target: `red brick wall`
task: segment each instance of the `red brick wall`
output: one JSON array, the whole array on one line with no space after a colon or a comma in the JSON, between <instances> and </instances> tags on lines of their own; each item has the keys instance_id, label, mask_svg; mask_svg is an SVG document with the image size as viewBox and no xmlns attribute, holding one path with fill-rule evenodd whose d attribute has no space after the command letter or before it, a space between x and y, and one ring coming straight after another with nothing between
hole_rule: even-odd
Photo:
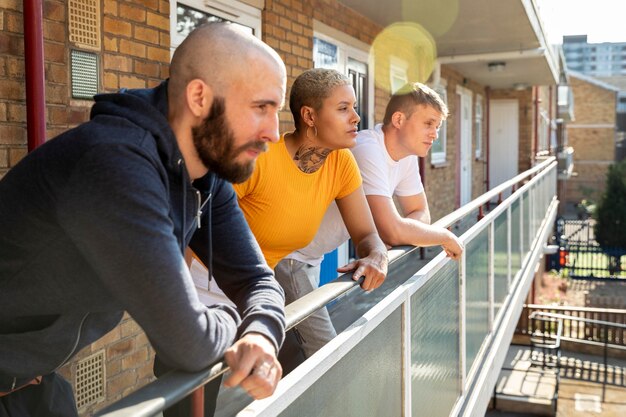
<instances>
[{"instance_id":1,"label":"red brick wall","mask_svg":"<svg viewBox=\"0 0 626 417\"><path fill-rule=\"evenodd\" d=\"M133 0L129 1L104 1L101 5L102 50L99 54L101 67L100 91L111 91L122 87L138 87L153 86L168 75L170 37L169 32L169 2L160 0ZM26 154L26 125L22 2L18 0L5 0L0 5L0 178ZM46 135L49 139L88 119L91 100L71 100L69 65L69 51L76 46L69 42L67 19L67 2L62 0L45 0L43 6L44 58L46 101Z\"/></svg>"},{"instance_id":2,"label":"red brick wall","mask_svg":"<svg viewBox=\"0 0 626 417\"><path fill-rule=\"evenodd\" d=\"M91 415L98 410L111 403L129 394L154 379L152 369L154 352L146 336L133 319L126 315L121 323L110 332L94 343L84 348L66 365L58 371L75 386L75 381L78 362L95 353L104 350L105 354L105 401L79 409L80 415L85 416Z\"/></svg>"},{"instance_id":3,"label":"red brick wall","mask_svg":"<svg viewBox=\"0 0 626 417\"><path fill-rule=\"evenodd\" d=\"M102 19L103 51L102 55L103 91L114 91L122 87L129 88L141 88L155 86L162 80L168 77L170 56L170 35L169 2L157 0L133 0L129 1L103 1Z\"/></svg>"},{"instance_id":4,"label":"red brick wall","mask_svg":"<svg viewBox=\"0 0 626 417\"><path fill-rule=\"evenodd\" d=\"M472 135L472 199L486 191L485 177L486 173L486 161L484 157L486 149L486 96L487 98L485 87L471 80L467 79L461 74L450 67L442 66L441 71L441 78L446 80L448 104L450 115L447 120L447 131L446 160L445 164L435 166L430 163L430 157L427 158L425 174L425 187L433 222L458 208L457 199L457 161L459 150L458 116L459 117L457 86L461 86L472 91L473 95L472 102L472 118L474 117L474 105L477 93L483 96L483 140L482 145L483 157L478 159L474 157L476 149L476 143ZM475 122L472 120L472 130Z\"/></svg>"},{"instance_id":5,"label":"red brick wall","mask_svg":"<svg viewBox=\"0 0 626 417\"><path fill-rule=\"evenodd\" d=\"M97 52L100 62L100 91L112 91L122 87L140 87L153 86L168 75L170 37L169 14L169 2L157 0L101 1L102 50ZM26 154L26 116L22 2L18 0L5 0L0 5L0 178ZM70 89L69 56L71 48L81 49L69 42L67 1L59 0L44 0L43 5L44 59L47 138L51 138L87 120L92 101L72 99ZM60 371L68 380L74 383L78 361L100 350L105 349L106 389L107 402L80 410L82 415L90 415L94 411L152 380L152 364L153 352L145 335L132 319L126 317L121 324L100 340L84 349Z\"/></svg>"}]
</instances>

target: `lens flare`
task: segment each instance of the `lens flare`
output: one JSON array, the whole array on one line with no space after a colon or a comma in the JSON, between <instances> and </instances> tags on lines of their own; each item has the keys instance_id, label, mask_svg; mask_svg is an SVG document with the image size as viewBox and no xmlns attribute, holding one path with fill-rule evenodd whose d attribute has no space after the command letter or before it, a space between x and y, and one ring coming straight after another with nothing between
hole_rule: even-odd
<instances>
[{"instance_id":1,"label":"lens flare","mask_svg":"<svg viewBox=\"0 0 626 417\"><path fill-rule=\"evenodd\" d=\"M420 23L425 29L435 37L438 37L448 32L458 17L459 13L459 0L415 1L417 0L402 0L402 20Z\"/></svg>"},{"instance_id":2,"label":"lens flare","mask_svg":"<svg viewBox=\"0 0 626 417\"><path fill-rule=\"evenodd\" d=\"M374 57L375 69L375 79L377 87L389 92L395 91L403 82L426 82L433 70L437 54L435 41L428 31L419 24L411 22L397 22L384 29L376 38L371 47L370 53Z\"/></svg>"}]
</instances>

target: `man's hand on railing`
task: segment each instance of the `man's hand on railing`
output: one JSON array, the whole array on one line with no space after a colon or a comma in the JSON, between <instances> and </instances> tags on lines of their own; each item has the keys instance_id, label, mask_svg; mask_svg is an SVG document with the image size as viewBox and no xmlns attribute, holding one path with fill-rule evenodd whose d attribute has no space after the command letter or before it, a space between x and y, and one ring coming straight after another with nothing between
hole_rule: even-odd
<instances>
[{"instance_id":1,"label":"man's hand on railing","mask_svg":"<svg viewBox=\"0 0 626 417\"><path fill-rule=\"evenodd\" d=\"M464 245L458 237L451 232L448 231L448 239L443 243L441 245L444 251L446 252L447 256L454 260L460 260L461 256L464 249Z\"/></svg>"},{"instance_id":2,"label":"man's hand on railing","mask_svg":"<svg viewBox=\"0 0 626 417\"><path fill-rule=\"evenodd\" d=\"M354 271L353 276L353 280L357 280L364 276L364 280L361 284L362 289L366 291L370 291L379 287L383 283L388 271L388 260L386 251L371 251L370 255L354 261L337 269L338 272L343 273Z\"/></svg>"},{"instance_id":3,"label":"man's hand on railing","mask_svg":"<svg viewBox=\"0 0 626 417\"><path fill-rule=\"evenodd\" d=\"M239 384L253 399L261 399L270 396L274 391L282 375L282 368L277 359L274 345L264 336L257 333L248 333L236 342L225 352L224 357L232 372L230 376L223 384L227 387L233 387Z\"/></svg>"}]
</instances>

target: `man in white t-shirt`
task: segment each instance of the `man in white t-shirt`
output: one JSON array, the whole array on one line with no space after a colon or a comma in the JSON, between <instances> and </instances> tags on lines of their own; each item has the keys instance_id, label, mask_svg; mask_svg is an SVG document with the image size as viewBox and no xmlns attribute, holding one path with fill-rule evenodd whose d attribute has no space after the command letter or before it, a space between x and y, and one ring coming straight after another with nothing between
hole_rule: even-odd
<instances>
[{"instance_id":1,"label":"man in white t-shirt","mask_svg":"<svg viewBox=\"0 0 626 417\"><path fill-rule=\"evenodd\" d=\"M461 241L447 229L430 225L430 213L418 167L418 157L425 157L437 138L439 127L448 114L447 106L435 91L419 82L405 86L392 96L387 106L383 123L372 129L359 132L356 145L352 150L360 169L363 180L363 187L380 236L389 247L401 245L428 246L441 245L449 257L459 260L463 249ZM294 286L294 293L301 296L315 289L319 284L319 268L324 255L350 238L334 203L328 210L314 240L306 247L289 255L278 264L275 270L277 280L284 286L285 281ZM297 327L305 354L307 358L336 335L326 309L322 309ZM351 271L351 264L337 270L343 272ZM394 204L394 195L398 206Z\"/></svg>"}]
</instances>

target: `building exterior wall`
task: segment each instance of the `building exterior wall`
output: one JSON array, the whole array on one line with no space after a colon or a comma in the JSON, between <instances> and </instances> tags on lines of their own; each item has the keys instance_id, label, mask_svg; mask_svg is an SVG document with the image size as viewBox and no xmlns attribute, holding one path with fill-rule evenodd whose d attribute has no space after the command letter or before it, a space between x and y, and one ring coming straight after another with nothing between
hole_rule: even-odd
<instances>
[{"instance_id":1,"label":"building exterior wall","mask_svg":"<svg viewBox=\"0 0 626 417\"><path fill-rule=\"evenodd\" d=\"M615 160L616 120L615 108L616 104L616 92L575 77L569 77L576 105L576 120L567 124L567 132L569 144L575 149L574 158L574 169L577 174L568 181L566 187L566 197L564 203L570 209L584 199L598 201L604 190L609 165Z\"/></svg>"},{"instance_id":2,"label":"building exterior wall","mask_svg":"<svg viewBox=\"0 0 626 417\"><path fill-rule=\"evenodd\" d=\"M108 1L101 3L101 49L96 52L99 62L99 91L114 91L122 87L136 88L153 86L168 75L170 38L169 2L156 0ZM7 0L0 3L0 178L27 154L25 84L22 1ZM104 401L99 400L80 409L81 415L91 415L94 411L152 380L152 362L154 353L145 335L131 318L126 317L115 329L93 344L83 349L67 364L58 371L76 387L77 366L82 360L95 353L104 351ZM87 120L93 101L71 99L70 70L70 50L77 47L68 40L68 1L44 0L43 5L43 20L46 120L46 137L49 139Z\"/></svg>"},{"instance_id":3,"label":"building exterior wall","mask_svg":"<svg viewBox=\"0 0 626 417\"><path fill-rule=\"evenodd\" d=\"M99 65L99 91L110 92L123 87L132 88L153 87L168 76L170 53L170 2L162 0L100 1L101 47L97 52ZM487 154L487 120L488 98L517 98L520 103L520 172L530 167L532 154L533 104L532 88L523 91L505 90L488 91L484 86L467 79L450 67L442 66L441 75L445 80L450 112L447 127L446 162L435 165L426 157L424 178L433 221L458 208L458 105L456 87L462 86L473 92L473 105L478 93L483 98L482 155L476 156L476 140L472 139L472 198L486 192ZM275 49L286 63L289 87L301 72L313 66L313 33L316 21L370 46L382 28L335 0L265 0L262 15L262 39ZM26 109L24 85L24 62L22 1L4 0L0 5L0 178L26 154ZM145 335L131 318L125 317L119 326L97 342L85 348L60 371L74 386L78 364L84 359L97 352L105 351L105 399L80 409L82 415L88 415L152 380L152 362L154 353ZM44 0L44 41L47 138L51 138L87 120L92 101L71 99L69 52L76 46L69 41L67 0ZM389 93L381 88L374 87L374 123L382 121ZM294 129L287 105L279 116L281 132Z\"/></svg>"},{"instance_id":4,"label":"building exterior wall","mask_svg":"<svg viewBox=\"0 0 626 417\"><path fill-rule=\"evenodd\" d=\"M499 99L513 99L518 100L519 106L519 141L518 164L518 172L523 172L531 167L532 157L535 153L534 144L534 131L535 125L533 95L533 88L527 88L522 90L517 90L509 89L505 90L497 89L491 90L489 98L494 100Z\"/></svg>"},{"instance_id":5,"label":"building exterior wall","mask_svg":"<svg viewBox=\"0 0 626 417\"><path fill-rule=\"evenodd\" d=\"M626 42L621 42L587 43L587 35L563 36L563 50L567 63L569 69L594 76L611 76L626 75Z\"/></svg>"},{"instance_id":6,"label":"building exterior wall","mask_svg":"<svg viewBox=\"0 0 626 417\"><path fill-rule=\"evenodd\" d=\"M485 87L471 80L467 79L460 73L445 65L441 67L441 77L447 84L446 88L450 115L447 121L446 161L441 164L432 164L430 155L426 159L424 180L426 194L428 198L432 221L436 220L453 211L459 206L459 195L457 191L459 187L458 168L459 149L458 98L456 92L457 86L461 86L472 91L472 119L474 112L474 106L477 93L483 97L482 150L482 157L476 158L476 143L472 129L472 199L486 191L486 133L487 128L486 119L487 94ZM474 119L471 126L474 127Z\"/></svg>"}]
</instances>

